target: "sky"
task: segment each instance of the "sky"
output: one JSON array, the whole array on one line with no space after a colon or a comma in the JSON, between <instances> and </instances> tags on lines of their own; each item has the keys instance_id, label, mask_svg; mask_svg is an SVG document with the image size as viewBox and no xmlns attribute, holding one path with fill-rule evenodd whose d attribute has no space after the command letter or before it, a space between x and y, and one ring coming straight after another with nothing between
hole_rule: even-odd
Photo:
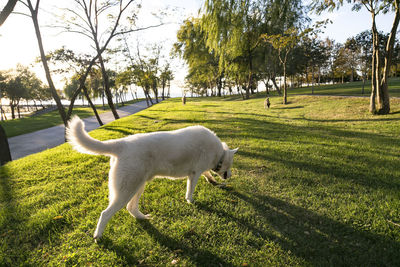
<instances>
[{"instance_id":1,"label":"sky","mask_svg":"<svg viewBox=\"0 0 400 267\"><path fill-rule=\"evenodd\" d=\"M153 44L162 44L165 57L167 59L172 45L176 40L176 34L180 24L185 18L196 15L203 2L202 0L153 0L151 1L142 1L142 7L137 26L141 27L156 24L160 21L150 14L168 9L173 14L163 20L168 23L163 26L135 34L129 38L129 42L139 43L142 48ZM12 14L0 28L0 70L15 68L17 64L30 65L39 57L39 51L33 26L30 18L22 15ZM360 12L351 11L351 5L346 4L341 8L330 13L326 12L318 16L311 14L313 21L323 20L328 18L332 21L319 36L322 40L327 37L343 44L346 39L371 28L371 17L364 7ZM59 29L46 27L54 23L54 18L51 13L59 8L54 6L55 1L41 0L40 20L45 50L50 51L60 48L64 46L75 51L91 52L89 45L90 41L83 36L69 33L60 33ZM183 87L186 68L181 61L174 59L172 64L176 78L172 85L177 94L181 93L179 87ZM393 20L393 14L377 16L377 29L389 33ZM37 64L33 69L44 82L45 76L41 65ZM55 77L56 86L62 87L64 83L63 77ZM27 12L26 8L19 3L15 9L19 12ZM6 0L0 0L0 9L5 5ZM146 52L143 48L141 53Z\"/></svg>"}]
</instances>

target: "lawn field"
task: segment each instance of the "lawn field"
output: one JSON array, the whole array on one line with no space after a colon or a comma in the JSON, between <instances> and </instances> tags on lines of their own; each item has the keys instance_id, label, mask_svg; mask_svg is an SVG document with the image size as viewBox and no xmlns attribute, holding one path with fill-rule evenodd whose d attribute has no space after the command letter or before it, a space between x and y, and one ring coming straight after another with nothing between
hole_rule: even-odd
<instances>
[{"instance_id":1,"label":"lawn field","mask_svg":"<svg viewBox=\"0 0 400 267\"><path fill-rule=\"evenodd\" d=\"M371 82L369 79L365 84L364 90L364 94L362 94L362 86L363 82L359 81L360 82L350 82L341 84L314 86L314 94L319 95L325 95L348 96L364 96L369 97L371 93ZM389 78L389 95L392 97L400 97L400 78ZM289 89L288 92L290 94L312 94L312 88L310 85L309 87L297 88Z\"/></svg>"},{"instance_id":2,"label":"lawn field","mask_svg":"<svg viewBox=\"0 0 400 267\"><path fill-rule=\"evenodd\" d=\"M281 97L271 97L271 110L263 110L263 97L243 101L238 98L208 98L188 99L187 105L182 105L179 99L170 99L138 113L121 119L91 132L93 137L103 140L122 137L129 134L178 129L186 126L201 124L211 129L232 148L239 147L227 188L214 187L201 178L194 194L195 204L188 204L185 200L186 180L155 179L147 185L139 207L144 214L151 213L154 219L147 221L135 220L125 209L120 211L109 221L100 243L94 243L92 236L101 212L108 204L107 174L109 166L108 157L79 154L66 144L7 164L0 169L0 266L261 266L400 266L400 99L391 100L392 113L384 116L373 116L368 113L368 98L293 96L289 96L289 105L281 105Z\"/></svg>"}]
</instances>

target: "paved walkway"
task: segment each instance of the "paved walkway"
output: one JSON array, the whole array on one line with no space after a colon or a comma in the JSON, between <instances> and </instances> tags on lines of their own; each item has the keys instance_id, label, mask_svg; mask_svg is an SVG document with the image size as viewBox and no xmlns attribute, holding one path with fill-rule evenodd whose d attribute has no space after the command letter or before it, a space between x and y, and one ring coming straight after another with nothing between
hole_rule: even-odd
<instances>
[{"instance_id":1,"label":"paved walkway","mask_svg":"<svg viewBox=\"0 0 400 267\"><path fill-rule=\"evenodd\" d=\"M64 143L64 124L22 135L16 136L8 139L12 158L14 160L57 146ZM146 101L142 101L134 104L122 107L116 110L121 118L138 112L147 108ZM85 130L90 131L99 127L97 120L95 116L82 119L85 123ZM111 111L103 113L99 115L104 124L114 121L114 117Z\"/></svg>"}]
</instances>

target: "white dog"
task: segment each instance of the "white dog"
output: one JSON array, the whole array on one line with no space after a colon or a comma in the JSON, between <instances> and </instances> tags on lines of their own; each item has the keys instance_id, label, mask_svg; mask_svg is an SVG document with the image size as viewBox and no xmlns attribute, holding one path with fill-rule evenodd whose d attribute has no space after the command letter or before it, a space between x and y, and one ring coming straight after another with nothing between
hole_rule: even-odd
<instances>
[{"instance_id":1,"label":"white dog","mask_svg":"<svg viewBox=\"0 0 400 267\"><path fill-rule=\"evenodd\" d=\"M226 144L221 142L213 132L203 126L194 126L167 132L158 132L132 135L124 138L105 141L100 141L90 137L84 129L84 122L76 116L69 122L67 130L67 138L70 144L78 151L89 154L106 155L111 157L109 177L109 206L101 213L94 236L96 241L101 237L107 223L114 214L125 206L131 215L139 219L149 219L150 215L145 215L139 211L138 206L140 197L144 189L146 182L151 180L156 176L165 176L173 178L181 178L188 177L187 184L186 199L189 203L193 203L193 194L197 182L202 173L210 183L217 184L208 170L212 170L225 179L230 177L233 158L238 149L230 150Z\"/></svg>"}]
</instances>

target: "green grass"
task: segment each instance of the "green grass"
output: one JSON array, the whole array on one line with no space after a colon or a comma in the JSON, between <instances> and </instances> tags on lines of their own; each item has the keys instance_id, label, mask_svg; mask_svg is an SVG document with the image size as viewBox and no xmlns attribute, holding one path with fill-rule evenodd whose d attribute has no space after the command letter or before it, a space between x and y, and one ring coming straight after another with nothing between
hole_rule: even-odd
<instances>
[{"instance_id":1,"label":"green grass","mask_svg":"<svg viewBox=\"0 0 400 267\"><path fill-rule=\"evenodd\" d=\"M30 117L25 117L20 119L16 119L12 120L2 121L1 124L5 130L6 134L8 138L15 136L32 132L48 128L59 125L63 123L59 114L58 110L36 116ZM89 107L76 107L73 109L73 113L83 118L94 116L93 110ZM109 107L107 105L105 111L101 105L96 106L98 114L109 111ZM131 104L138 101L130 101L125 104Z\"/></svg>"},{"instance_id":2,"label":"green grass","mask_svg":"<svg viewBox=\"0 0 400 267\"><path fill-rule=\"evenodd\" d=\"M363 82L355 82L340 84L328 85L314 86L314 94L319 95L325 95L348 96L370 96L371 90L371 80L365 82L364 94L362 94L362 86ZM389 81L389 95L392 97L400 97L400 78L390 78ZM312 94L312 90L311 86L307 87L290 89L288 91L289 94Z\"/></svg>"},{"instance_id":3,"label":"green grass","mask_svg":"<svg viewBox=\"0 0 400 267\"><path fill-rule=\"evenodd\" d=\"M149 221L137 221L125 210L119 211L110 221L99 244L94 243L92 237L100 213L107 205L107 173L109 168L108 157L78 154L67 144L9 163L0 169L0 265L61 266L167 266L174 265L191 266L400 266L400 143L399 138L400 100L392 99L392 113L384 116L372 116L367 111L368 99L358 98L290 96L288 106L280 105L281 98L271 97L272 109L264 111L262 98L241 101L237 98L190 99L184 107L177 98L165 101L146 110L95 130L91 135L102 140L121 137L133 133L175 129L194 124L201 124L213 130L231 147L241 147L234 161L233 175L225 189L212 186L201 179L194 194L195 203L191 205L184 200L186 182L157 179L147 185L140 205L143 213L151 213L154 219Z\"/></svg>"}]
</instances>

